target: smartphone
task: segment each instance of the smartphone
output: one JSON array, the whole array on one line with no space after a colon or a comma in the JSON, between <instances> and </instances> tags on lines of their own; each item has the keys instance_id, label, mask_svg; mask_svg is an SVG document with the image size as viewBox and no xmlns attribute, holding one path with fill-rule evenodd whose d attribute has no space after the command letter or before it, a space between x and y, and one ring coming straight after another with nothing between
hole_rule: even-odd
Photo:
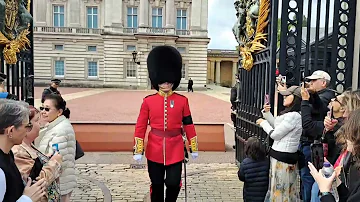
<instances>
[{"instance_id":1,"label":"smartphone","mask_svg":"<svg viewBox=\"0 0 360 202\"><path fill-rule=\"evenodd\" d=\"M311 161L316 169L319 170L323 167L324 161L324 155L323 144L319 142L315 143L313 143L310 145L311 151Z\"/></svg>"},{"instance_id":2,"label":"smartphone","mask_svg":"<svg viewBox=\"0 0 360 202\"><path fill-rule=\"evenodd\" d=\"M331 105L330 112L330 117L331 119L335 119L333 111L333 107Z\"/></svg>"},{"instance_id":3,"label":"smartphone","mask_svg":"<svg viewBox=\"0 0 360 202\"><path fill-rule=\"evenodd\" d=\"M265 94L265 99L264 104L269 105L270 103L270 99L269 94Z\"/></svg>"},{"instance_id":4,"label":"smartphone","mask_svg":"<svg viewBox=\"0 0 360 202\"><path fill-rule=\"evenodd\" d=\"M59 152L59 148L57 142L56 144L52 144L53 154L54 156L55 152Z\"/></svg>"},{"instance_id":5,"label":"smartphone","mask_svg":"<svg viewBox=\"0 0 360 202\"><path fill-rule=\"evenodd\" d=\"M286 76L281 76L281 83L286 85Z\"/></svg>"}]
</instances>

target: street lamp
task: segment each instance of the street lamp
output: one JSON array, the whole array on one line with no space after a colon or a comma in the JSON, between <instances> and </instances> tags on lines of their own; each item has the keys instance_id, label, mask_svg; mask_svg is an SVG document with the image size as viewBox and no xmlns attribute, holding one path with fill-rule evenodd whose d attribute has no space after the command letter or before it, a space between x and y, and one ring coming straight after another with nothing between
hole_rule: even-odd
<instances>
[{"instance_id":1,"label":"street lamp","mask_svg":"<svg viewBox=\"0 0 360 202\"><path fill-rule=\"evenodd\" d=\"M133 58L133 62L139 65L141 64L139 63L141 62L137 61L137 53L138 55L137 51L133 51L132 54Z\"/></svg>"}]
</instances>

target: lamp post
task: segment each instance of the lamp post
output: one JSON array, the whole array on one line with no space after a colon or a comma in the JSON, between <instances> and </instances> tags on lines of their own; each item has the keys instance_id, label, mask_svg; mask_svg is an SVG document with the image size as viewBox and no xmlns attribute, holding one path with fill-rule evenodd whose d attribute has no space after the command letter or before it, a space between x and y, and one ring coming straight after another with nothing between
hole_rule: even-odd
<instances>
[{"instance_id":1,"label":"lamp post","mask_svg":"<svg viewBox=\"0 0 360 202\"><path fill-rule=\"evenodd\" d=\"M138 60L137 57L138 52L137 51L133 51L132 54L133 58L133 62L139 65L141 64L139 63L141 62L137 61Z\"/></svg>"}]
</instances>

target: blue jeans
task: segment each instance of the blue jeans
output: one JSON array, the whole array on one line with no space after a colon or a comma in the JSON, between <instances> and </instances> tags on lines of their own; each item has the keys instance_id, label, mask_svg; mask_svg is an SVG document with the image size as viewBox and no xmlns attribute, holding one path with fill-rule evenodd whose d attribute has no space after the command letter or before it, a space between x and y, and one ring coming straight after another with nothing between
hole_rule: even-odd
<instances>
[{"instance_id":1,"label":"blue jeans","mask_svg":"<svg viewBox=\"0 0 360 202\"><path fill-rule=\"evenodd\" d=\"M317 183L315 182L312 187L311 194L311 202L320 202L319 192L319 188Z\"/></svg>"},{"instance_id":2,"label":"blue jeans","mask_svg":"<svg viewBox=\"0 0 360 202\"><path fill-rule=\"evenodd\" d=\"M300 148L299 148L302 154L301 158L303 158L302 161L306 164L300 170L300 176L302 183L301 182L302 198L303 202L311 202L311 193L312 187L315 181L310 173L310 171L308 167L308 162L311 162L311 151L310 146L300 145Z\"/></svg>"}]
</instances>

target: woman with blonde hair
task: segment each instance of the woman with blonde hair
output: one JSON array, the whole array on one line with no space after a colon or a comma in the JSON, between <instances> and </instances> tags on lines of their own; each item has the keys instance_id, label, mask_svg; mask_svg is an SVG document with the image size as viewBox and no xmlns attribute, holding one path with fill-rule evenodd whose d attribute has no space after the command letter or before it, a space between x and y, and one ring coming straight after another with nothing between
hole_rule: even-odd
<instances>
[{"instance_id":1,"label":"woman with blonde hair","mask_svg":"<svg viewBox=\"0 0 360 202\"><path fill-rule=\"evenodd\" d=\"M58 152L51 154L47 156L40 152L35 147L32 143L39 135L40 128L39 121L40 115L38 110L32 106L30 106L30 113L29 117L30 123L32 127L30 131L27 131L25 137L20 145L15 145L12 149L15 158L15 162L22 176L30 177L34 181L41 179L45 179L49 186L46 195L39 201L46 202L50 201L55 202L60 202L60 197L59 188L57 183L55 180L60 176L60 172L62 160L62 156Z\"/></svg>"}]
</instances>

